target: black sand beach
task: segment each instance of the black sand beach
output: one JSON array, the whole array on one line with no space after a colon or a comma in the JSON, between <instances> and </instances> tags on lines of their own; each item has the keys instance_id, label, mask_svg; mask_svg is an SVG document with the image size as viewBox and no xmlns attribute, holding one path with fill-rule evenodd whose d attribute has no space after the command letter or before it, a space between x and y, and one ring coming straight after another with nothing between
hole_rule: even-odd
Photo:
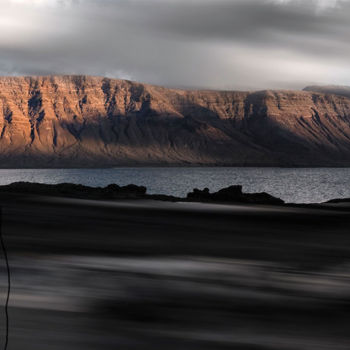
<instances>
[{"instance_id":1,"label":"black sand beach","mask_svg":"<svg viewBox=\"0 0 350 350\"><path fill-rule=\"evenodd\" d=\"M330 204L317 207L241 204L183 203L148 200L97 200L27 195L4 192L0 194L0 203L3 208L3 232L9 256L13 288L10 301L10 349L76 349L254 349L258 350L287 349L348 349L350 337L349 295L350 289L350 207L343 203ZM1 276L1 299L5 301L6 283L5 265L2 259ZM1 334L4 334L3 316Z\"/></svg>"}]
</instances>

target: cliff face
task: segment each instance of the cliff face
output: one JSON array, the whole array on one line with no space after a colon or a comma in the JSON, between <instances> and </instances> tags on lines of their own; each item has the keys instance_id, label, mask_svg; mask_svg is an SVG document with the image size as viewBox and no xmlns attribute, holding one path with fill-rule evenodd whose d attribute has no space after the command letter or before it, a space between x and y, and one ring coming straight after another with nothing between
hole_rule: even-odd
<instances>
[{"instance_id":1,"label":"cliff face","mask_svg":"<svg viewBox=\"0 0 350 350\"><path fill-rule=\"evenodd\" d=\"M84 76L54 76L50 77L0 77L0 167L82 167L127 165L188 164L313 166L350 165L350 99L343 96L305 91L219 92L211 91L187 91L168 89L126 81Z\"/></svg>"}]
</instances>

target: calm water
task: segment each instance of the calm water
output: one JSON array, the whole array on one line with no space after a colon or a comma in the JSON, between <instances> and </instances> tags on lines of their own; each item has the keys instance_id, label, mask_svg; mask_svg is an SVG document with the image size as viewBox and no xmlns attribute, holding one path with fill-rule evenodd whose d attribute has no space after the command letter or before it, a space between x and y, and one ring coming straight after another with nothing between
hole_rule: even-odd
<instances>
[{"instance_id":1,"label":"calm water","mask_svg":"<svg viewBox=\"0 0 350 350\"><path fill-rule=\"evenodd\" d=\"M124 168L102 169L0 169L0 185L7 184L18 181L23 181L47 183L57 183L68 182L93 186L105 186L112 183L123 185L132 183L146 186L149 193L159 193L180 196L184 196L191 190L196 187L201 189L207 186L212 192L230 185L241 184L245 192L259 192L264 191L281 198L288 202L305 203L320 202L335 198L350 197L350 168L298 168L294 169L278 168L220 168L216 167L200 168Z\"/></svg>"}]
</instances>

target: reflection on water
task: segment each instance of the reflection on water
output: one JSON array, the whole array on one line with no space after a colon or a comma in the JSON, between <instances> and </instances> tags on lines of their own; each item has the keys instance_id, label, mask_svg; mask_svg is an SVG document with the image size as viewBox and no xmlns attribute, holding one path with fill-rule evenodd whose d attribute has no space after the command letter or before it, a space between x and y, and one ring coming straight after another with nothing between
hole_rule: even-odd
<instances>
[{"instance_id":1,"label":"reflection on water","mask_svg":"<svg viewBox=\"0 0 350 350\"><path fill-rule=\"evenodd\" d=\"M70 182L92 186L105 186L112 183L116 183L120 185L126 185L132 183L148 187L148 193L158 193L179 196L184 196L194 188L203 188L208 187L212 191L216 191L224 187L237 184L243 185L244 192L267 192L288 202L302 203L321 202L336 198L350 197L350 188L348 184L350 177L350 168L235 168L219 167L197 168L126 168L102 169L0 169L0 185L7 184L18 181L23 181L49 183L55 183Z\"/></svg>"},{"instance_id":2,"label":"reflection on water","mask_svg":"<svg viewBox=\"0 0 350 350\"><path fill-rule=\"evenodd\" d=\"M269 262L198 257L173 256L148 258L46 255L16 255L11 258L13 286L10 306L12 323L11 334L12 349L23 348L25 343L27 349L98 349L152 349L162 345L170 349L346 349L348 338L348 330L345 324L349 305L350 279L350 264L314 271ZM3 273L1 279L1 291L5 290L6 281Z\"/></svg>"}]
</instances>

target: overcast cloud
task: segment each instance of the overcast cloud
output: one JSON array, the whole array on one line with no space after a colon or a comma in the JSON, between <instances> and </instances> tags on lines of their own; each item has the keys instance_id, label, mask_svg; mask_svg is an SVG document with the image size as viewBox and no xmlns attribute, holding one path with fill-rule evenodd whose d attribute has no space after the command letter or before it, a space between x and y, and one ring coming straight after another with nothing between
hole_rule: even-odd
<instances>
[{"instance_id":1,"label":"overcast cloud","mask_svg":"<svg viewBox=\"0 0 350 350\"><path fill-rule=\"evenodd\" d=\"M88 74L130 79L138 81L168 86L226 89L299 88L311 83L350 85L350 1L345 0L147 0L0 0L0 75L60 74Z\"/></svg>"}]
</instances>

